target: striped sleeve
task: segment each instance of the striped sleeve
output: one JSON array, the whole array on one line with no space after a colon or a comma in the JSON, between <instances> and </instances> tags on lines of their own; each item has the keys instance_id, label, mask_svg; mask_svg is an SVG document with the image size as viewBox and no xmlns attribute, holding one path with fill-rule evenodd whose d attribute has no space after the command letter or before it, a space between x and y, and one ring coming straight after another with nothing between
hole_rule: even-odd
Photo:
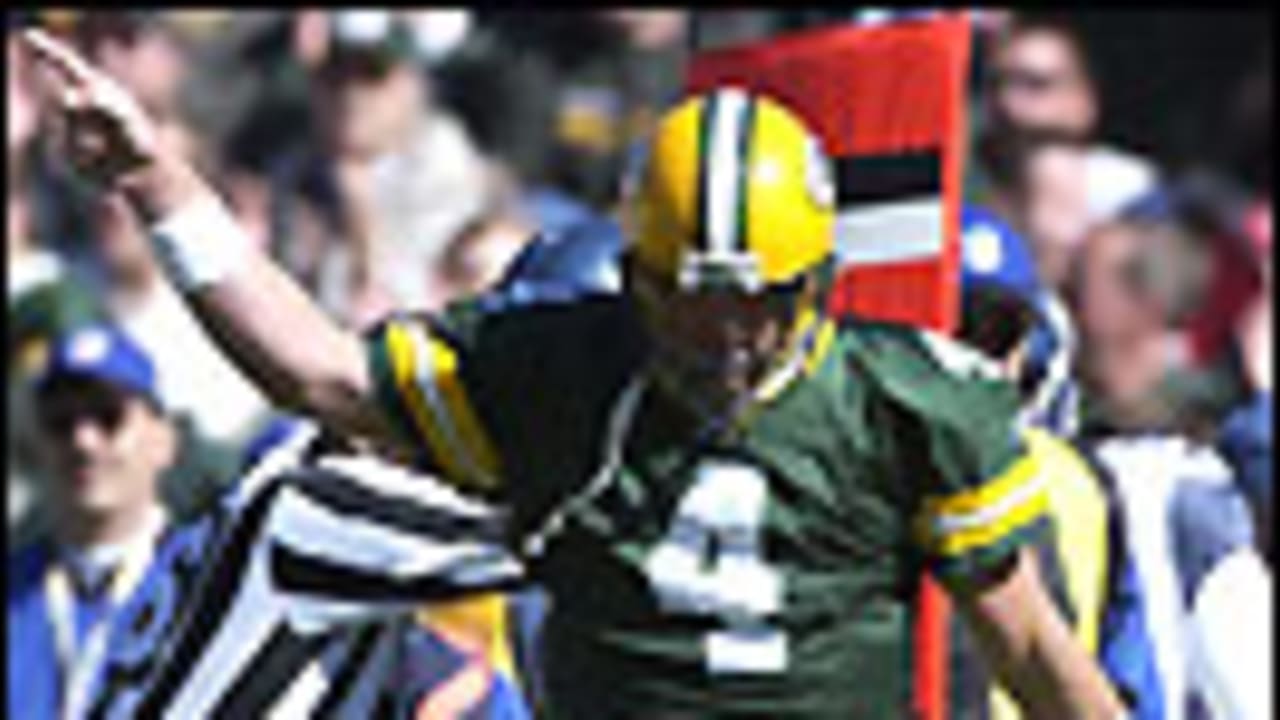
<instances>
[{"instance_id":1,"label":"striped sleeve","mask_svg":"<svg viewBox=\"0 0 1280 720\"><path fill-rule=\"evenodd\" d=\"M270 570L277 589L289 596L288 613L296 629L305 630L411 609L425 601L454 598L466 593L512 587L520 581L523 568L505 546L503 516L490 506L464 496L431 478L369 457L330 457L289 476L268 524Z\"/></svg>"},{"instance_id":2,"label":"striped sleeve","mask_svg":"<svg viewBox=\"0 0 1280 720\"><path fill-rule=\"evenodd\" d=\"M521 567L503 546L503 519L490 506L468 499L430 478L371 458L313 455L293 442L266 455L237 488L237 502L226 504L198 574L181 595L155 593L162 601L125 609L111 642L89 717L381 717L383 673L375 659L390 653L392 629L423 603L508 587L520 581ZM175 578L191 571L177 567ZM176 610L158 614L156 607Z\"/></svg>"},{"instance_id":3,"label":"striped sleeve","mask_svg":"<svg viewBox=\"0 0 1280 720\"><path fill-rule=\"evenodd\" d=\"M995 565L1048 526L1048 498L1038 458L1013 427L1012 418L989 405L974 403L967 422L957 422L958 418L928 428L929 477L914 520L914 536L934 572L946 581L971 576Z\"/></svg>"},{"instance_id":4,"label":"striped sleeve","mask_svg":"<svg viewBox=\"0 0 1280 720\"><path fill-rule=\"evenodd\" d=\"M456 338L447 338L420 318L401 316L380 324L368 335L367 344L379 404L403 437L427 459L430 467L438 468L446 480L462 488L484 491L498 489L501 473L498 452L480 416L462 370L464 352Z\"/></svg>"}]
</instances>

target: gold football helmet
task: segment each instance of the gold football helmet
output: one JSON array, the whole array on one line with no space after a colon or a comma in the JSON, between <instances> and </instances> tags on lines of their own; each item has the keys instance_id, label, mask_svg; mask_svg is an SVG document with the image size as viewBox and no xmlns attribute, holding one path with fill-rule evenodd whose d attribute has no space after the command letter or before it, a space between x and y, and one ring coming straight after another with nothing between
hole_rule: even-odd
<instances>
[{"instance_id":1,"label":"gold football helmet","mask_svg":"<svg viewBox=\"0 0 1280 720\"><path fill-rule=\"evenodd\" d=\"M737 88L725 88L687 98L660 119L640 163L628 177L623 212L628 238L626 281L660 353L660 368L676 372L683 388L697 392L717 407L754 391L772 373L801 353L817 327L831 273L834 242L834 185L830 167L817 139L797 116L774 99Z\"/></svg>"}]
</instances>

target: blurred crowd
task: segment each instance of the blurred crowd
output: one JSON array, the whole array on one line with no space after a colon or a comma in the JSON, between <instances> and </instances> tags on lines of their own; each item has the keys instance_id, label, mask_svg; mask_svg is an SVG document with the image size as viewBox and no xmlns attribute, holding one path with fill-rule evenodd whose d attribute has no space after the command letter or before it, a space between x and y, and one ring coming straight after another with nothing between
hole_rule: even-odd
<instances>
[{"instance_id":1,"label":"blurred crowd","mask_svg":"<svg viewBox=\"0 0 1280 720\"><path fill-rule=\"evenodd\" d=\"M607 10L572 12L450 9L299 11L46 11L10 19L7 50L8 518L11 544L39 537L67 515L47 508L65 501L73 440L48 441L41 402L56 402L32 387L68 332L106 322L120 329L154 367L154 379L139 382L161 411L154 418L175 435L172 452L153 453L130 470L154 485L155 500L176 518L197 517L238 474L247 452L277 418L263 399L214 346L165 279L138 224L118 199L98 195L56 161L42 144L51 122L45 88L14 41L15 28L35 21L68 39L133 92L225 196L244 227L341 321L362 328L394 309L431 310L494 285L538 232L547 237L614 218L627 157L658 114L677 99L694 48L756 40L811 25L893 22L894 11L753 11ZM1234 79L1234 101L1217 109L1202 157L1174 166L1102 138L1107 119L1098 88L1109 69L1095 64L1072 24L1023 12L985 11L976 15L965 203L986 208L1026 242L1044 292L1045 326L1027 348L1040 372L1055 375L1038 410L1051 415L1054 432L1082 444L1131 439L1151 443L1149 457L1118 444L1098 452L1118 477L1164 472L1174 484L1219 475L1250 511L1248 536L1269 563L1271 555L1271 304L1270 67L1268 46L1252 70Z\"/></svg>"}]
</instances>

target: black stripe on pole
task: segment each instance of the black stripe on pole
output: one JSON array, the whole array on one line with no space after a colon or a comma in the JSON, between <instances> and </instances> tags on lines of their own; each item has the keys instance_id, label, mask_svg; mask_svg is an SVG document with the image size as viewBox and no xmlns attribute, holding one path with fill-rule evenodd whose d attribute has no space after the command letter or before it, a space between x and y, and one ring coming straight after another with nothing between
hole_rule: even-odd
<instances>
[{"instance_id":1,"label":"black stripe on pole","mask_svg":"<svg viewBox=\"0 0 1280 720\"><path fill-rule=\"evenodd\" d=\"M887 202L922 196L939 195L942 191L941 152L937 149L913 152L879 155L848 156L835 158L833 162L837 191L837 203L839 207Z\"/></svg>"}]
</instances>

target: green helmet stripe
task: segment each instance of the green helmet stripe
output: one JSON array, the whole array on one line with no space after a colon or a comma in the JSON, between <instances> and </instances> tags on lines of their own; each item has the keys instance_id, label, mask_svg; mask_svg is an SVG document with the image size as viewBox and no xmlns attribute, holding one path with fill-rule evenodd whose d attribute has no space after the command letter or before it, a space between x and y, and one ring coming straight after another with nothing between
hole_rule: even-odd
<instances>
[{"instance_id":1,"label":"green helmet stripe","mask_svg":"<svg viewBox=\"0 0 1280 720\"><path fill-rule=\"evenodd\" d=\"M697 198L697 224L694 235L695 246L702 250L707 250L709 243L707 235L710 197L708 190L708 181L710 174L711 154L711 136L719 106L718 93L712 93L707 96L703 111L699 120L698 147L699 168L696 188Z\"/></svg>"},{"instance_id":2,"label":"green helmet stripe","mask_svg":"<svg viewBox=\"0 0 1280 720\"><path fill-rule=\"evenodd\" d=\"M750 95L742 114L742 119L737 128L738 135L737 140L738 156L736 186L736 197L737 201L736 212L735 233L733 248L738 251L751 252L747 242L748 235L747 231L750 164L756 106L756 98Z\"/></svg>"}]
</instances>

